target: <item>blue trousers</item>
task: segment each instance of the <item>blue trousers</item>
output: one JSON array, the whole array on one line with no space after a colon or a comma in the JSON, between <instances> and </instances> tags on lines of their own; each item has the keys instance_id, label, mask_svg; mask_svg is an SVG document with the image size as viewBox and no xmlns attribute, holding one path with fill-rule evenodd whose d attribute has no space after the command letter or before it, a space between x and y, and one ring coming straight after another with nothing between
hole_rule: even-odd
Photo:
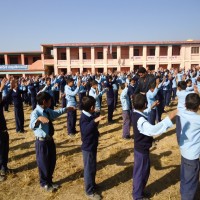
<instances>
[{"instance_id":1,"label":"blue trousers","mask_svg":"<svg viewBox=\"0 0 200 200\"><path fill-rule=\"evenodd\" d=\"M86 92L82 92L84 93L79 93L79 108L81 111L82 107L82 101L83 97L87 96L86 95Z\"/></svg>"},{"instance_id":2,"label":"blue trousers","mask_svg":"<svg viewBox=\"0 0 200 200\"><path fill-rule=\"evenodd\" d=\"M155 125L156 116L157 110L155 109L151 109L151 110L148 114L148 122L153 125Z\"/></svg>"},{"instance_id":3,"label":"blue trousers","mask_svg":"<svg viewBox=\"0 0 200 200\"><path fill-rule=\"evenodd\" d=\"M84 178L85 190L86 194L90 195L94 193L96 182L95 184L96 168L96 164L97 160L96 159L97 155L97 151L93 151L91 152L82 150L83 157L84 169Z\"/></svg>"},{"instance_id":4,"label":"blue trousers","mask_svg":"<svg viewBox=\"0 0 200 200\"><path fill-rule=\"evenodd\" d=\"M172 88L172 100L175 100L177 89L178 88Z\"/></svg>"},{"instance_id":5,"label":"blue trousers","mask_svg":"<svg viewBox=\"0 0 200 200\"><path fill-rule=\"evenodd\" d=\"M118 90L113 90L114 94L114 109L116 109L118 101Z\"/></svg>"},{"instance_id":6,"label":"blue trousers","mask_svg":"<svg viewBox=\"0 0 200 200\"><path fill-rule=\"evenodd\" d=\"M163 90L164 104L164 106L169 106L171 98L171 94L170 90Z\"/></svg>"},{"instance_id":7,"label":"blue trousers","mask_svg":"<svg viewBox=\"0 0 200 200\"><path fill-rule=\"evenodd\" d=\"M15 106L14 109L15 117L16 129L17 133L19 131L24 131L24 115L23 106Z\"/></svg>"},{"instance_id":8,"label":"blue trousers","mask_svg":"<svg viewBox=\"0 0 200 200\"><path fill-rule=\"evenodd\" d=\"M122 137L125 138L130 136L130 129L131 121L130 110L124 110L122 111L123 125L123 132Z\"/></svg>"},{"instance_id":9,"label":"blue trousers","mask_svg":"<svg viewBox=\"0 0 200 200\"><path fill-rule=\"evenodd\" d=\"M9 136L7 131L3 132L0 132L0 170L6 170L7 168L8 159L9 147Z\"/></svg>"},{"instance_id":10,"label":"blue trousers","mask_svg":"<svg viewBox=\"0 0 200 200\"><path fill-rule=\"evenodd\" d=\"M180 186L181 200L195 200L195 194L196 194L199 182L200 170L200 162L199 158L195 160L189 160L183 157L181 157L181 177Z\"/></svg>"},{"instance_id":11,"label":"blue trousers","mask_svg":"<svg viewBox=\"0 0 200 200\"><path fill-rule=\"evenodd\" d=\"M134 200L137 200L143 197L143 195L144 189L147 183L149 177L150 171L150 162L149 153L145 154L139 152L135 150L134 151L134 160L133 177L133 190L132 195Z\"/></svg>"},{"instance_id":12,"label":"blue trousers","mask_svg":"<svg viewBox=\"0 0 200 200\"><path fill-rule=\"evenodd\" d=\"M71 110L73 111L68 111L67 114L67 126L68 134L75 134L76 132L76 127L75 129L76 124L76 120L77 116L76 110Z\"/></svg>"},{"instance_id":13,"label":"blue trousers","mask_svg":"<svg viewBox=\"0 0 200 200\"><path fill-rule=\"evenodd\" d=\"M35 144L36 152L36 158L39 171L40 183L41 186L48 185L46 184L51 184L52 182L53 173L55 168L56 162L56 149L55 144L53 138L50 140L42 141L36 140Z\"/></svg>"}]
</instances>

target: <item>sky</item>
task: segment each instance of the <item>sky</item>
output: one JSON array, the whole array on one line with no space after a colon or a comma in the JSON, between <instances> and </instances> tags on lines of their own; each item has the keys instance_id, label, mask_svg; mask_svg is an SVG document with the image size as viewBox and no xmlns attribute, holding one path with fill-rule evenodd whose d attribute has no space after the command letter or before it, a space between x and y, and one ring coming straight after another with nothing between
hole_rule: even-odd
<instances>
[{"instance_id":1,"label":"sky","mask_svg":"<svg viewBox=\"0 0 200 200\"><path fill-rule=\"evenodd\" d=\"M175 41L191 39L196 40L200 40L200 0L0 0L0 22L1 26L0 31L0 52L7 51L34 51L40 50L40 44L88 42L123 42L146 41Z\"/></svg>"}]
</instances>

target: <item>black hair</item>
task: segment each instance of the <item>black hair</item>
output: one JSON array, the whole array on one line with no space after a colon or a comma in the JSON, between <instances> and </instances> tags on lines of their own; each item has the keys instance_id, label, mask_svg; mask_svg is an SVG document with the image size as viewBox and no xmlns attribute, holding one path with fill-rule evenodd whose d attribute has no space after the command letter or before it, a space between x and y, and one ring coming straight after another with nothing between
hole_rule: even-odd
<instances>
[{"instance_id":1,"label":"black hair","mask_svg":"<svg viewBox=\"0 0 200 200\"><path fill-rule=\"evenodd\" d=\"M138 75L140 73L144 73L142 74L146 73L146 69L143 67L139 67L138 71Z\"/></svg>"},{"instance_id":2,"label":"black hair","mask_svg":"<svg viewBox=\"0 0 200 200\"><path fill-rule=\"evenodd\" d=\"M187 85L185 81L179 81L178 83L178 87L182 89L180 90L185 90L187 87Z\"/></svg>"},{"instance_id":3,"label":"black hair","mask_svg":"<svg viewBox=\"0 0 200 200\"><path fill-rule=\"evenodd\" d=\"M51 95L49 93L45 92L40 92L36 97L37 102L39 105L43 105L43 101L49 101L47 100L51 99Z\"/></svg>"},{"instance_id":4,"label":"black hair","mask_svg":"<svg viewBox=\"0 0 200 200\"><path fill-rule=\"evenodd\" d=\"M122 83L121 86L122 91L125 87L125 83Z\"/></svg>"},{"instance_id":5,"label":"black hair","mask_svg":"<svg viewBox=\"0 0 200 200\"><path fill-rule=\"evenodd\" d=\"M187 85L190 81L191 82L193 81L191 79L187 79L186 82Z\"/></svg>"},{"instance_id":6,"label":"black hair","mask_svg":"<svg viewBox=\"0 0 200 200\"><path fill-rule=\"evenodd\" d=\"M150 82L149 85L149 89L154 89L156 87L156 83L154 82Z\"/></svg>"},{"instance_id":7,"label":"black hair","mask_svg":"<svg viewBox=\"0 0 200 200\"><path fill-rule=\"evenodd\" d=\"M83 97L82 101L81 110L85 110L85 111L89 112L92 106L96 107L95 106L96 99L95 101L94 97L90 96L86 96L84 97Z\"/></svg>"},{"instance_id":8,"label":"black hair","mask_svg":"<svg viewBox=\"0 0 200 200\"><path fill-rule=\"evenodd\" d=\"M145 104L147 103L147 100L145 95L138 93L140 94L137 94L133 96L133 105L134 109L141 110L145 108Z\"/></svg>"},{"instance_id":9,"label":"black hair","mask_svg":"<svg viewBox=\"0 0 200 200\"><path fill-rule=\"evenodd\" d=\"M98 82L96 80L92 80L90 84L92 85L90 86L98 85Z\"/></svg>"},{"instance_id":10,"label":"black hair","mask_svg":"<svg viewBox=\"0 0 200 200\"><path fill-rule=\"evenodd\" d=\"M190 110L194 110L192 111L198 110L200 103L200 98L198 94L194 93L191 93L186 96L185 104L187 109Z\"/></svg>"},{"instance_id":11,"label":"black hair","mask_svg":"<svg viewBox=\"0 0 200 200\"><path fill-rule=\"evenodd\" d=\"M69 77L66 81L68 85L70 82L74 82L74 79L71 77Z\"/></svg>"}]
</instances>

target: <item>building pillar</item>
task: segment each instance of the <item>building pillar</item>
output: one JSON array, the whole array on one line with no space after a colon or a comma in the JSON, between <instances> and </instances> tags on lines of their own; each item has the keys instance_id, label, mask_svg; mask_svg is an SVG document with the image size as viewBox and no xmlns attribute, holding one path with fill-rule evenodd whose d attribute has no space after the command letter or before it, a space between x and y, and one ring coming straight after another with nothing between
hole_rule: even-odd
<instances>
[{"instance_id":1,"label":"building pillar","mask_svg":"<svg viewBox=\"0 0 200 200\"><path fill-rule=\"evenodd\" d=\"M71 64L70 51L70 47L68 47L66 48L67 62L67 73L68 75L71 71Z\"/></svg>"},{"instance_id":2,"label":"building pillar","mask_svg":"<svg viewBox=\"0 0 200 200\"><path fill-rule=\"evenodd\" d=\"M159 67L159 63L160 51L160 46L156 46L155 53L156 60L155 71L158 71Z\"/></svg>"},{"instance_id":3,"label":"building pillar","mask_svg":"<svg viewBox=\"0 0 200 200\"><path fill-rule=\"evenodd\" d=\"M143 67L146 68L147 66L146 62L147 60L147 46L143 46Z\"/></svg>"},{"instance_id":4,"label":"building pillar","mask_svg":"<svg viewBox=\"0 0 200 200\"><path fill-rule=\"evenodd\" d=\"M133 71L133 58L134 54L133 56L134 51L134 47L133 46L129 46L129 59L130 67L130 71Z\"/></svg>"},{"instance_id":5,"label":"building pillar","mask_svg":"<svg viewBox=\"0 0 200 200\"><path fill-rule=\"evenodd\" d=\"M172 65L171 61L172 53L172 45L171 45L169 46L168 47L168 54L167 52L168 58L168 69L171 69Z\"/></svg>"},{"instance_id":6,"label":"building pillar","mask_svg":"<svg viewBox=\"0 0 200 200\"><path fill-rule=\"evenodd\" d=\"M184 68L185 66L185 46L181 46L180 54L181 66L180 68ZM190 55L190 59L191 61L191 57ZM191 52L191 51L190 50L190 52Z\"/></svg>"},{"instance_id":7,"label":"building pillar","mask_svg":"<svg viewBox=\"0 0 200 200\"><path fill-rule=\"evenodd\" d=\"M93 45L91 48L91 69L92 73L95 73L95 49Z\"/></svg>"},{"instance_id":8,"label":"building pillar","mask_svg":"<svg viewBox=\"0 0 200 200\"><path fill-rule=\"evenodd\" d=\"M25 64L24 55L25 54L21 54L21 64L24 65Z\"/></svg>"},{"instance_id":9,"label":"building pillar","mask_svg":"<svg viewBox=\"0 0 200 200\"><path fill-rule=\"evenodd\" d=\"M121 71L121 46L117 46L117 60L118 62L117 71Z\"/></svg>"},{"instance_id":10,"label":"building pillar","mask_svg":"<svg viewBox=\"0 0 200 200\"><path fill-rule=\"evenodd\" d=\"M8 65L8 55L6 54L4 54L4 57L5 65Z\"/></svg>"},{"instance_id":11,"label":"building pillar","mask_svg":"<svg viewBox=\"0 0 200 200\"><path fill-rule=\"evenodd\" d=\"M107 46L103 46L103 62L104 72L107 73L108 63L107 65L108 61L107 54L108 49Z\"/></svg>"},{"instance_id":12,"label":"building pillar","mask_svg":"<svg viewBox=\"0 0 200 200\"><path fill-rule=\"evenodd\" d=\"M54 75L58 75L58 67L57 62L58 64L57 55L57 47L54 47L53 51L54 53Z\"/></svg>"},{"instance_id":13,"label":"building pillar","mask_svg":"<svg viewBox=\"0 0 200 200\"><path fill-rule=\"evenodd\" d=\"M79 62L80 70L80 74L82 74L83 70L83 47L79 47Z\"/></svg>"}]
</instances>

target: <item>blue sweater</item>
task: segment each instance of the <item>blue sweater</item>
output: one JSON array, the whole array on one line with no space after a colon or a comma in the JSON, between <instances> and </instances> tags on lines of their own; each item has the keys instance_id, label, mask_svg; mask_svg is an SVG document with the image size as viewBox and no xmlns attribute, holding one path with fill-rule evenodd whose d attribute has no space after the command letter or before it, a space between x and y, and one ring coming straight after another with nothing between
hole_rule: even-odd
<instances>
[{"instance_id":1,"label":"blue sweater","mask_svg":"<svg viewBox=\"0 0 200 200\"><path fill-rule=\"evenodd\" d=\"M98 127L98 123L95 123L94 121L94 117L90 114L84 111L83 111L80 118L80 126L81 136L82 144L81 148L82 150L91 152L92 151L97 151L98 141L99 134Z\"/></svg>"}]
</instances>

